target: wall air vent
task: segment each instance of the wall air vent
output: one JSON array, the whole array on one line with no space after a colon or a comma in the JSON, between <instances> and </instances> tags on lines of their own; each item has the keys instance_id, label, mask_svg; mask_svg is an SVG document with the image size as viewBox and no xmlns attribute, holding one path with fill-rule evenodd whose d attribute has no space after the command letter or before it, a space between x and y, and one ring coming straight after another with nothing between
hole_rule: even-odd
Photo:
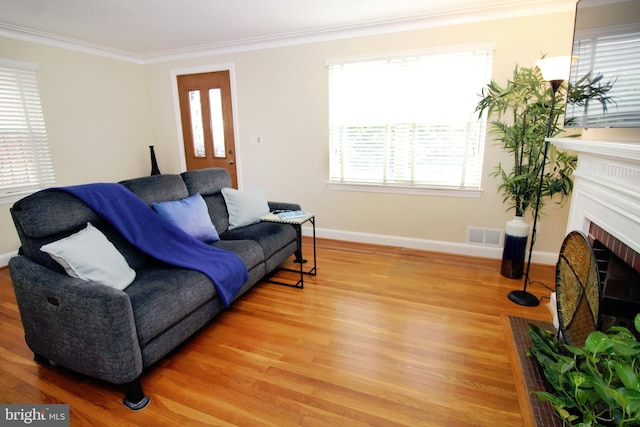
<instances>
[{"instance_id":1,"label":"wall air vent","mask_svg":"<svg viewBox=\"0 0 640 427\"><path fill-rule=\"evenodd\" d=\"M499 229L493 229L473 227L467 227L467 243L471 244L488 246L497 247L502 247L503 241L503 230Z\"/></svg>"}]
</instances>

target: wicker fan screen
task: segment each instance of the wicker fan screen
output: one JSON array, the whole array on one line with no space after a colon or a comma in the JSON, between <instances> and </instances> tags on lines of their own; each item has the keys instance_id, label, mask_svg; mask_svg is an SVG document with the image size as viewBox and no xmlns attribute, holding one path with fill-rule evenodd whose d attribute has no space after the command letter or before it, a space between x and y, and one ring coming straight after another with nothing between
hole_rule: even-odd
<instances>
[{"instance_id":1,"label":"wicker fan screen","mask_svg":"<svg viewBox=\"0 0 640 427\"><path fill-rule=\"evenodd\" d=\"M600 294L599 273L595 257L591 246L585 235L578 231L572 231L565 237L556 267L556 293L559 325L560 331L566 343L575 346L582 347L590 333L596 330L599 317Z\"/></svg>"}]
</instances>

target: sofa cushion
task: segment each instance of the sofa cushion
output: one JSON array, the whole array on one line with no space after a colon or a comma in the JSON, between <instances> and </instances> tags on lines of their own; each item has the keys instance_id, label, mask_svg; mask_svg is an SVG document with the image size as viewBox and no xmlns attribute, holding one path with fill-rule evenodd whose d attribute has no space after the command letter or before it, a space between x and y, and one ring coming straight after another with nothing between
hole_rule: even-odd
<instances>
[{"instance_id":1,"label":"sofa cushion","mask_svg":"<svg viewBox=\"0 0 640 427\"><path fill-rule=\"evenodd\" d=\"M63 268L48 255L40 250L43 245L59 240L83 229L89 221L104 234L125 258L128 264L135 270L148 265L154 261L130 244L112 227L105 223L103 219L78 198L64 191L40 191L21 199L12 206L11 212L21 243L21 253L40 264L59 272L64 272Z\"/></svg>"},{"instance_id":2,"label":"sofa cushion","mask_svg":"<svg viewBox=\"0 0 640 427\"><path fill-rule=\"evenodd\" d=\"M86 228L65 238L42 246L41 250L47 253L64 268L69 276L98 283L121 290L125 289L135 279L136 273L129 266L124 258L113 245L98 229L88 223Z\"/></svg>"},{"instance_id":3,"label":"sofa cushion","mask_svg":"<svg viewBox=\"0 0 640 427\"><path fill-rule=\"evenodd\" d=\"M228 171L222 168L207 168L205 169L194 170L183 172L181 175L186 185L190 195L200 193L207 205L211 219L219 234L227 230L229 226L228 213L224 199L220 189L231 186L231 180Z\"/></svg>"},{"instance_id":4,"label":"sofa cushion","mask_svg":"<svg viewBox=\"0 0 640 427\"><path fill-rule=\"evenodd\" d=\"M143 200L146 204L150 205L154 202L159 202L177 200L185 198L190 195L182 178L180 175L167 174L163 175L155 175L127 180L119 182Z\"/></svg>"},{"instance_id":5,"label":"sofa cushion","mask_svg":"<svg viewBox=\"0 0 640 427\"><path fill-rule=\"evenodd\" d=\"M49 236L77 232L89 222L96 224L102 221L96 213L78 198L64 191L41 191L32 194L16 202L11 209L16 226L27 238L41 239Z\"/></svg>"},{"instance_id":6,"label":"sofa cushion","mask_svg":"<svg viewBox=\"0 0 640 427\"><path fill-rule=\"evenodd\" d=\"M228 171L223 168L206 168L204 169L192 170L184 172L181 175L191 195L192 194L199 193L203 196L213 195L220 192L223 188L231 187L232 185L231 179Z\"/></svg>"},{"instance_id":7,"label":"sofa cushion","mask_svg":"<svg viewBox=\"0 0 640 427\"><path fill-rule=\"evenodd\" d=\"M258 222L260 217L269 213L269 206L264 194L261 190L238 190L231 188L223 188L221 191L224 197L229 215L229 229L231 230L239 227L243 227Z\"/></svg>"},{"instance_id":8,"label":"sofa cushion","mask_svg":"<svg viewBox=\"0 0 640 427\"><path fill-rule=\"evenodd\" d=\"M265 257L261 246L256 240L220 240L211 244L211 246L233 252L240 257L247 270L251 270L259 264L264 263Z\"/></svg>"},{"instance_id":9,"label":"sofa cushion","mask_svg":"<svg viewBox=\"0 0 640 427\"><path fill-rule=\"evenodd\" d=\"M207 276L194 270L183 269L167 266L159 266L138 271L137 278L125 291L130 296L139 342L142 347L147 343L190 314L203 304L217 295L214 285Z\"/></svg>"},{"instance_id":10,"label":"sofa cushion","mask_svg":"<svg viewBox=\"0 0 640 427\"><path fill-rule=\"evenodd\" d=\"M278 251L290 243L296 241L296 232L292 225L267 222L260 222L255 224L226 231L220 235L221 241L230 240L254 240L259 243L262 250L264 259L268 259Z\"/></svg>"},{"instance_id":11,"label":"sofa cushion","mask_svg":"<svg viewBox=\"0 0 640 427\"><path fill-rule=\"evenodd\" d=\"M205 242L213 242L219 240L217 231L211 221L206 203L200 194L196 193L195 195L180 200L155 203L152 204L153 208L164 218L184 231L194 237Z\"/></svg>"}]
</instances>

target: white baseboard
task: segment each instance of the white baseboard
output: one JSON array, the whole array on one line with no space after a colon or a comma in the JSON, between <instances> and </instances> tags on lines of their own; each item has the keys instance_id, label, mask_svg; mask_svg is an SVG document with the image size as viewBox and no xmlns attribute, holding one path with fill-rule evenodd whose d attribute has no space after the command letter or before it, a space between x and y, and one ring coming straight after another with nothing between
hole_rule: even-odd
<instances>
[{"instance_id":1,"label":"white baseboard","mask_svg":"<svg viewBox=\"0 0 640 427\"><path fill-rule=\"evenodd\" d=\"M6 267L8 264L9 260L13 257L17 255L17 251L12 252L3 254L0 254L0 267Z\"/></svg>"},{"instance_id":2,"label":"white baseboard","mask_svg":"<svg viewBox=\"0 0 640 427\"><path fill-rule=\"evenodd\" d=\"M393 246L459 255L471 256L485 258L498 259L502 259L502 248L498 248L479 245L438 241L432 240L375 234L316 228L316 237L354 242ZM558 258L558 253L542 252L538 252L534 250L532 257L532 263L548 265L555 265ZM312 236L312 231L310 227L303 227L303 235L308 236Z\"/></svg>"}]
</instances>

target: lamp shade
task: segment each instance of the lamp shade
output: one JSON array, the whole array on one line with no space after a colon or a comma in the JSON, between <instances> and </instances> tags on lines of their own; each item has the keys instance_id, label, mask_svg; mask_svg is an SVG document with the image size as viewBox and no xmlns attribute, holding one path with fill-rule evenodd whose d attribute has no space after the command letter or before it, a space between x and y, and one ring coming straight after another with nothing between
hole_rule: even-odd
<instances>
[{"instance_id":1,"label":"lamp shade","mask_svg":"<svg viewBox=\"0 0 640 427\"><path fill-rule=\"evenodd\" d=\"M560 56L545 58L536 61L536 64L541 71L544 79L548 81L565 81L569 75L571 63L578 57L574 56Z\"/></svg>"}]
</instances>

